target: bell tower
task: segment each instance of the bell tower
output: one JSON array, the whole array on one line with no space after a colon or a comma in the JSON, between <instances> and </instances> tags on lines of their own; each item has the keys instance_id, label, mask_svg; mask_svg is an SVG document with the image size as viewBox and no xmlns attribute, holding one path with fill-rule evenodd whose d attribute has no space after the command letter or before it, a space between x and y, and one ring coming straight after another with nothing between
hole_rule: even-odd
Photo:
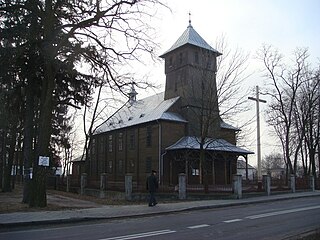
<instances>
[{"instance_id":1,"label":"bell tower","mask_svg":"<svg viewBox=\"0 0 320 240\"><path fill-rule=\"evenodd\" d=\"M215 137L219 127L219 114L217 94L216 77L217 66L216 58L222 54L213 48L195 31L191 24L191 20L189 20L189 24L187 28L170 49L160 56L165 60L165 72L166 76L165 99L169 99L175 97L180 96L181 102L181 113L188 121L188 134L199 136L203 130L203 122L204 120L212 122L207 124L206 128L210 128L208 136Z\"/></svg>"}]
</instances>

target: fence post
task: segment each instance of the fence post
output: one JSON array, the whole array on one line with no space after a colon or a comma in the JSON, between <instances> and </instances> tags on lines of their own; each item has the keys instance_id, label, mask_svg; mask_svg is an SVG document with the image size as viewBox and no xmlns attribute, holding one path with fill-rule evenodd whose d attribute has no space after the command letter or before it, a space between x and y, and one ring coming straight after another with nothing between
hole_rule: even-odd
<instances>
[{"instance_id":1,"label":"fence post","mask_svg":"<svg viewBox=\"0 0 320 240\"><path fill-rule=\"evenodd\" d=\"M311 175L309 177L309 186L311 191L315 191L315 184L314 177L315 176Z\"/></svg>"},{"instance_id":2,"label":"fence post","mask_svg":"<svg viewBox=\"0 0 320 240\"><path fill-rule=\"evenodd\" d=\"M181 200L185 200L187 196L186 195L186 174L182 173L180 173L179 176L179 199Z\"/></svg>"},{"instance_id":3,"label":"fence post","mask_svg":"<svg viewBox=\"0 0 320 240\"><path fill-rule=\"evenodd\" d=\"M81 188L80 195L85 195L85 189L87 185L87 175L86 173L82 173L81 176Z\"/></svg>"},{"instance_id":4,"label":"fence post","mask_svg":"<svg viewBox=\"0 0 320 240\"><path fill-rule=\"evenodd\" d=\"M233 176L233 191L236 198L237 199L241 199L242 197L242 175L236 175L238 174L234 175Z\"/></svg>"},{"instance_id":5,"label":"fence post","mask_svg":"<svg viewBox=\"0 0 320 240\"><path fill-rule=\"evenodd\" d=\"M296 175L292 174L290 176L290 188L292 193L295 193L296 191L295 180L295 176Z\"/></svg>"},{"instance_id":6,"label":"fence post","mask_svg":"<svg viewBox=\"0 0 320 240\"><path fill-rule=\"evenodd\" d=\"M132 176L131 174L127 174L125 177L125 199L128 200L132 200Z\"/></svg>"},{"instance_id":7,"label":"fence post","mask_svg":"<svg viewBox=\"0 0 320 240\"><path fill-rule=\"evenodd\" d=\"M68 174L66 177L66 192L70 192L71 179L71 175Z\"/></svg>"},{"instance_id":8,"label":"fence post","mask_svg":"<svg viewBox=\"0 0 320 240\"><path fill-rule=\"evenodd\" d=\"M100 176L100 198L106 198L107 182L107 175L106 173L102 173Z\"/></svg>"},{"instance_id":9,"label":"fence post","mask_svg":"<svg viewBox=\"0 0 320 240\"><path fill-rule=\"evenodd\" d=\"M271 192L270 183L271 182L270 179L270 175L263 175L263 186L265 191L268 197L269 195L270 197Z\"/></svg>"}]
</instances>

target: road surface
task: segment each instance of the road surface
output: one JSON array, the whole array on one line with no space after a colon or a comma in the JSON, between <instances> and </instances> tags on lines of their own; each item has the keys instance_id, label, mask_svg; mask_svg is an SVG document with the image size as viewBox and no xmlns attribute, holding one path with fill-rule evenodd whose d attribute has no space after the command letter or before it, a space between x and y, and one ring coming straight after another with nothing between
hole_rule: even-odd
<instances>
[{"instance_id":1,"label":"road surface","mask_svg":"<svg viewBox=\"0 0 320 240\"><path fill-rule=\"evenodd\" d=\"M104 240L137 239L151 239L155 240L164 239L168 240L173 239L247 239L284 239L313 229L320 228L320 197L310 197L308 198L303 198L281 201L215 209L194 211L150 217L125 219L102 222L93 222L51 226L41 226L28 229L13 230L10 232L4 232L0 233L0 239L29 240L51 239Z\"/></svg>"}]
</instances>

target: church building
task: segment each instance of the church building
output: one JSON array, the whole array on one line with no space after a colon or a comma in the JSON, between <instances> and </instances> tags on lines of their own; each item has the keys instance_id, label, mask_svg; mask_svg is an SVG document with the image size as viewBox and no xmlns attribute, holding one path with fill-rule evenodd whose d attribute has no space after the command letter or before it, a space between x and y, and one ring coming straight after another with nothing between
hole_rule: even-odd
<instances>
[{"instance_id":1,"label":"church building","mask_svg":"<svg viewBox=\"0 0 320 240\"><path fill-rule=\"evenodd\" d=\"M232 175L237 173L237 160L239 156L246 158L252 152L236 146L236 133L241 130L224 122L219 114L219 108L216 83L217 59L222 53L211 47L195 30L189 21L188 27L168 51L159 56L164 59L166 79L165 91L143 99L137 100L137 93L132 85L129 101L119 109L95 131L91 143L90 157L87 161L88 177L98 177L103 173L107 173L108 185L123 186L126 174L131 174L133 179L133 186L138 189L144 189L146 178L152 170L157 170L160 184L166 186L175 186L178 182L179 173L186 173L188 185L208 183L210 185L226 185L232 183Z\"/></svg>"}]
</instances>

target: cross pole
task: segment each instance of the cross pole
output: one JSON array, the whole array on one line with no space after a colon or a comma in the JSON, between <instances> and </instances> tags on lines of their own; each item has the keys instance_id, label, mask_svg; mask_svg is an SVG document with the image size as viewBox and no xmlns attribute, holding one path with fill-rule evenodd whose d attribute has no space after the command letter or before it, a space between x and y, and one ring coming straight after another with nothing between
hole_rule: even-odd
<instances>
[{"instance_id":1,"label":"cross pole","mask_svg":"<svg viewBox=\"0 0 320 240\"><path fill-rule=\"evenodd\" d=\"M259 98L259 88L260 87L256 86L256 98L250 97L248 97L248 99L256 101L256 109L257 127L257 155L258 173L258 181L260 181L262 180L261 167L261 152L260 135L260 125L259 108L259 102L266 103L266 101Z\"/></svg>"}]
</instances>

